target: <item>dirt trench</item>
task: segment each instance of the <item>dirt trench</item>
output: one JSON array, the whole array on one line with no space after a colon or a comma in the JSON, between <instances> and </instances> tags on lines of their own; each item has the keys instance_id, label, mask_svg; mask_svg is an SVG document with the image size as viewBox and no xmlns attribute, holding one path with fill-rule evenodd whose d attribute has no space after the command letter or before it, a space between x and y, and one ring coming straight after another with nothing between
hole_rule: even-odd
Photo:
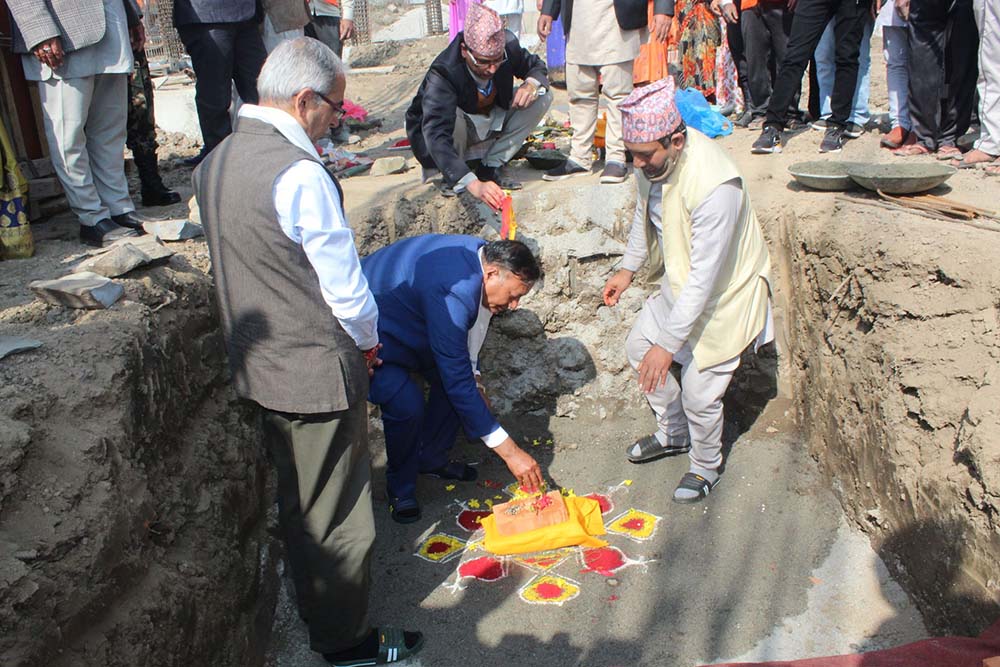
<instances>
[{"instance_id":1,"label":"dirt trench","mask_svg":"<svg viewBox=\"0 0 1000 667\"><path fill-rule=\"evenodd\" d=\"M22 289L28 280L60 274L65 257L76 251L71 225L40 228L40 256L0 280L0 330L43 340L43 349L3 360L0 370L0 654L12 665L260 665L267 646L278 582L279 557L270 514L271 476L252 417L237 401L227 383L204 243L186 242L168 265L138 272L125 281L127 297L111 311L77 312L42 305ZM781 335L776 350L746 358L726 398L732 419L727 440L749 427L767 401L779 394L794 401L804 445L820 463L849 517L865 530L936 631L974 632L997 617L1000 550L1000 411L996 383L1000 345L1000 267L995 260L995 233L924 221L884 219L833 207L829 197L794 207L765 199L758 205L776 269L775 304ZM644 412L620 346L650 287L630 289L615 310L601 305L600 290L621 254L634 200L632 186L532 185L514 197L522 239L539 252L547 277L519 310L494 319L481 359L498 413L527 419L554 416L601 421ZM444 199L425 186L368 180L347 188L362 255L404 236L427 232L470 233L496 238L498 219L466 198Z\"/></svg>"}]
</instances>

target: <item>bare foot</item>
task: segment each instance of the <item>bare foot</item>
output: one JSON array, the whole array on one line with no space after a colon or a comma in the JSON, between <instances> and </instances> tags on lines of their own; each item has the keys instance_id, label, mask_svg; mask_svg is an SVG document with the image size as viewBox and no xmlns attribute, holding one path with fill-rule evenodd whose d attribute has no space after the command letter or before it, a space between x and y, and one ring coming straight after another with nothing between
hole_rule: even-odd
<instances>
[{"instance_id":1,"label":"bare foot","mask_svg":"<svg viewBox=\"0 0 1000 667\"><path fill-rule=\"evenodd\" d=\"M958 168L971 168L978 164L993 162L997 157L984 152L978 149L973 149L965 154L960 160L954 160L949 163Z\"/></svg>"}]
</instances>

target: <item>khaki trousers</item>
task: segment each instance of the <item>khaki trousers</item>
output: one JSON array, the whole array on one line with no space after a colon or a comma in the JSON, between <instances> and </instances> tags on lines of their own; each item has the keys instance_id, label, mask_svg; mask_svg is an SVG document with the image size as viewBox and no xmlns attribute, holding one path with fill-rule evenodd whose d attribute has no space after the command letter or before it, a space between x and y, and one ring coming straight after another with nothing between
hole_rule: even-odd
<instances>
[{"instance_id":1,"label":"khaki trousers","mask_svg":"<svg viewBox=\"0 0 1000 667\"><path fill-rule=\"evenodd\" d=\"M598 66L566 64L567 89L569 96L569 119L574 132L572 137L570 159L581 166L590 168L592 163L592 149L599 112L599 94L602 94L607 103L607 121L605 133L606 161L625 164L625 149L622 137L622 121L618 105L633 89L633 61ZM601 80L600 93L598 82L599 75Z\"/></svg>"},{"instance_id":2,"label":"khaki trousers","mask_svg":"<svg viewBox=\"0 0 1000 667\"><path fill-rule=\"evenodd\" d=\"M691 448L689 455L692 464L710 470L716 469L722 464L723 396L739 363L739 357L704 370L698 369L689 346L685 344L674 356L674 362L682 366L680 384L672 373L668 373L666 383L645 396L656 417L660 431L673 446L690 438ZM646 353L654 344L669 317L669 305L659 292L647 300L626 340L626 353L630 364L636 369Z\"/></svg>"},{"instance_id":3,"label":"khaki trousers","mask_svg":"<svg viewBox=\"0 0 1000 667\"><path fill-rule=\"evenodd\" d=\"M361 400L348 410L322 414L291 414L262 409L263 432L266 446L277 471L279 518L301 615L308 627L311 649L324 654L343 650L359 644L371 630L368 618L371 555L375 534L370 481L370 462L367 444L367 403Z\"/></svg>"}]
</instances>

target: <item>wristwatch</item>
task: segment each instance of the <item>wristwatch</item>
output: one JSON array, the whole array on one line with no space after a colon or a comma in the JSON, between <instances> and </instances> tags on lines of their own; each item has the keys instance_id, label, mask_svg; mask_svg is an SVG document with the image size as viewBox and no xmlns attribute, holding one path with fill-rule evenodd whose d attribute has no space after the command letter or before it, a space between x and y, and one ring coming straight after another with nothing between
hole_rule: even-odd
<instances>
[{"instance_id":1,"label":"wristwatch","mask_svg":"<svg viewBox=\"0 0 1000 667\"><path fill-rule=\"evenodd\" d=\"M536 90L536 96L540 97L546 95L548 91L547 87L543 86L538 86Z\"/></svg>"}]
</instances>

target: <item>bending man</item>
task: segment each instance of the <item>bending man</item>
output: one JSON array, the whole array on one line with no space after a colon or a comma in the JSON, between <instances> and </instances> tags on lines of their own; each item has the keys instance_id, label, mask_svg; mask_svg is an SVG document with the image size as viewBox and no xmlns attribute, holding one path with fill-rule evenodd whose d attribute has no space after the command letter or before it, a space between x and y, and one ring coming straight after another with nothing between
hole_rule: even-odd
<instances>
[{"instance_id":1,"label":"bending man","mask_svg":"<svg viewBox=\"0 0 1000 667\"><path fill-rule=\"evenodd\" d=\"M493 416L478 377L478 356L492 315L515 308L540 277L540 267L528 248L518 241L490 242L470 236L424 235L396 242L363 259L362 266L379 308L379 334L383 364L374 372L369 399L381 407L388 461L387 480L391 517L399 523L409 523L421 518L415 490L418 472L452 480L473 481L478 477L474 468L459 462L448 462L460 423L470 438L479 438L502 458L513 474L525 489L535 489L543 482L537 462L511 439ZM429 397L425 402L423 389L410 375L420 373L429 385Z\"/></svg>"},{"instance_id":2,"label":"bending man","mask_svg":"<svg viewBox=\"0 0 1000 667\"><path fill-rule=\"evenodd\" d=\"M673 79L668 78L633 92L622 104L624 141L634 157L639 194L623 266L608 282L604 290L604 303L613 307L648 258L652 280L662 280L661 289L647 300L626 341L626 353L659 424L657 432L634 443L626 453L634 464L689 451L690 468L674 491L675 502L698 503L718 484L722 462L723 396L745 348L754 341L758 346L772 339L769 297L769 254L741 175L724 149L683 123L674 102ZM673 362L681 366L680 384L669 371Z\"/></svg>"}]
</instances>

